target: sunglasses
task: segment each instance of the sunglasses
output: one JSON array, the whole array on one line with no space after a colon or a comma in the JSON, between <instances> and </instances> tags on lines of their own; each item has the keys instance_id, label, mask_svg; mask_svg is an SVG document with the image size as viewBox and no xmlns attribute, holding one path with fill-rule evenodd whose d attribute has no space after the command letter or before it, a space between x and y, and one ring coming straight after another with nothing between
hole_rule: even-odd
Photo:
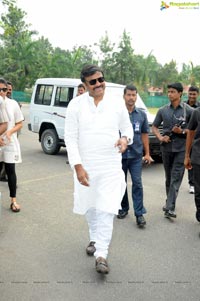
<instances>
[{"instance_id":1,"label":"sunglasses","mask_svg":"<svg viewBox=\"0 0 200 301\"><path fill-rule=\"evenodd\" d=\"M0 92L3 91L3 92L7 92L7 88L0 88Z\"/></svg>"},{"instance_id":2,"label":"sunglasses","mask_svg":"<svg viewBox=\"0 0 200 301\"><path fill-rule=\"evenodd\" d=\"M98 77L100 78L89 80L91 81L87 81L90 85L94 85L98 82L97 81L100 83L101 83L105 81L104 77Z\"/></svg>"}]
</instances>

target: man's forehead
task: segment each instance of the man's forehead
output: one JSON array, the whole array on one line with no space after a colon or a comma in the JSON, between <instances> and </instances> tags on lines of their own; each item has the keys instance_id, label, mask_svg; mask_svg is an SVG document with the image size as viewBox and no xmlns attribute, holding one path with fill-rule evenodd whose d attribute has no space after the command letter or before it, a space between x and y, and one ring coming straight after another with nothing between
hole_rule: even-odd
<instances>
[{"instance_id":1,"label":"man's forehead","mask_svg":"<svg viewBox=\"0 0 200 301\"><path fill-rule=\"evenodd\" d=\"M127 89L126 94L131 94L129 93L133 94L137 94L136 90L133 90Z\"/></svg>"},{"instance_id":2,"label":"man's forehead","mask_svg":"<svg viewBox=\"0 0 200 301\"><path fill-rule=\"evenodd\" d=\"M179 92L177 89L173 88L168 88L168 91Z\"/></svg>"},{"instance_id":3,"label":"man's forehead","mask_svg":"<svg viewBox=\"0 0 200 301\"><path fill-rule=\"evenodd\" d=\"M92 75L87 76L86 78L91 78L92 77L96 78L97 77L102 76L102 72L98 71L96 72Z\"/></svg>"}]
</instances>

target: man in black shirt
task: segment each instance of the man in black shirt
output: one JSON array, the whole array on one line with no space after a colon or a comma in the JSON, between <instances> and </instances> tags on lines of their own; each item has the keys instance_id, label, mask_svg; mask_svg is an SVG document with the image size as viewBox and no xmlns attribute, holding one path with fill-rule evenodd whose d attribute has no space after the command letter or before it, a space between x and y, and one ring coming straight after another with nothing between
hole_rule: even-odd
<instances>
[{"instance_id":1,"label":"man in black shirt","mask_svg":"<svg viewBox=\"0 0 200 301\"><path fill-rule=\"evenodd\" d=\"M188 92L188 99L187 104L194 108L200 107L200 102L198 101L197 101L199 94L199 88L195 86L190 86ZM194 186L193 173L193 169L188 169L188 179L189 189L189 193L194 194Z\"/></svg>"},{"instance_id":2,"label":"man in black shirt","mask_svg":"<svg viewBox=\"0 0 200 301\"><path fill-rule=\"evenodd\" d=\"M154 133L161 143L162 156L165 173L166 182L165 182L167 199L166 200L166 206L163 207L163 211L165 212L165 217L171 218L176 218L175 207L179 189L183 178L185 168L184 165L185 145L186 131L186 127L191 115L193 109L186 104L181 102L181 98L183 90L183 87L181 83L172 83L167 86L168 90L168 96L170 103L162 107L158 110L157 114L153 123L152 129ZM163 123L163 133L161 134L159 130L159 126Z\"/></svg>"},{"instance_id":3,"label":"man in black shirt","mask_svg":"<svg viewBox=\"0 0 200 301\"><path fill-rule=\"evenodd\" d=\"M196 209L196 218L199 223L200 221L200 107L196 109L193 111L190 121L188 125L188 130L186 142L186 148L184 164L186 169L191 170L193 170L194 190L195 201ZM192 153L191 151L192 148Z\"/></svg>"}]
</instances>

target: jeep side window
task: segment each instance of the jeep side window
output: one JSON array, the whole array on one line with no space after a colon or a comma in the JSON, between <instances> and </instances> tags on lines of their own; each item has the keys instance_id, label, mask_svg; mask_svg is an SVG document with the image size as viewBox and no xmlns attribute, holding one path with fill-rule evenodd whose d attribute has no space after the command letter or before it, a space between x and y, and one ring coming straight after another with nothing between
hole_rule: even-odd
<instances>
[{"instance_id":1,"label":"jeep side window","mask_svg":"<svg viewBox=\"0 0 200 301\"><path fill-rule=\"evenodd\" d=\"M51 85L38 85L36 91L34 102L36 104L46 105L50 105L51 103L51 99L53 91L53 86Z\"/></svg>"},{"instance_id":2,"label":"jeep side window","mask_svg":"<svg viewBox=\"0 0 200 301\"><path fill-rule=\"evenodd\" d=\"M55 100L55 104L53 105L57 106L62 107L67 107L71 99L73 98L74 88L68 87L57 87L56 92Z\"/></svg>"}]
</instances>

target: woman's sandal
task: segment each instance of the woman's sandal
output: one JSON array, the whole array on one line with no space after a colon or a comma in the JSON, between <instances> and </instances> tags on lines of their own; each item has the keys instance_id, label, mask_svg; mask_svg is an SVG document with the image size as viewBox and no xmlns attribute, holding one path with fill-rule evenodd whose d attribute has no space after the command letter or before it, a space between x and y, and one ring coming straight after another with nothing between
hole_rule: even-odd
<instances>
[{"instance_id":1,"label":"woman's sandal","mask_svg":"<svg viewBox=\"0 0 200 301\"><path fill-rule=\"evenodd\" d=\"M12 202L10 205L10 209L14 212L19 212L20 210L21 209L17 207L17 203L16 202Z\"/></svg>"}]
</instances>

